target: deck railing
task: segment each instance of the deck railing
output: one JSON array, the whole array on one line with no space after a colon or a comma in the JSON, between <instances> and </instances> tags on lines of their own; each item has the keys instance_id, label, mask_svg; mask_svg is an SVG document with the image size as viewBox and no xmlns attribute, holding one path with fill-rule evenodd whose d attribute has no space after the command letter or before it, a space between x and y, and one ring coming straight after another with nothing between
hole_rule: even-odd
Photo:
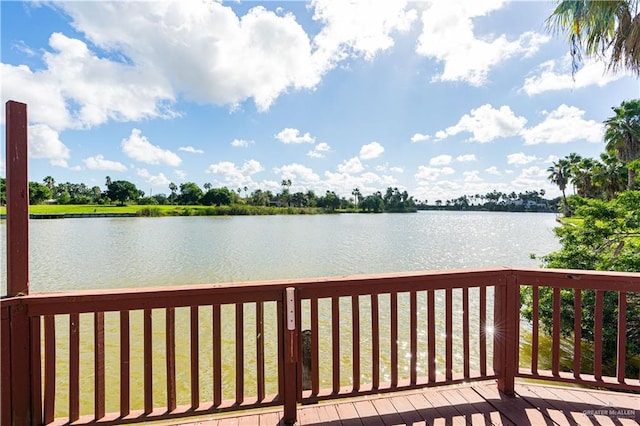
<instances>
[{"instance_id":1,"label":"deck railing","mask_svg":"<svg viewBox=\"0 0 640 426\"><path fill-rule=\"evenodd\" d=\"M0 422L4 425L81 424L122 424L276 405L284 406L284 422L295 422L297 403L496 378L499 391L513 395L515 377L538 379L640 391L639 377L627 377L627 364L640 355L627 353L628 335L637 339L638 330L627 327L627 301L637 302L640 292L640 274L502 268L251 283L219 284L163 288L29 293L27 120L26 105L11 101L6 103L7 203L7 296L0 302ZM616 376L606 377L603 366L604 299L608 291L617 294ZM541 331L540 294L552 291L551 371L544 371L539 359ZM572 368L562 367L562 294L573 290L574 322L573 343L563 349L574 362ZM582 296L595 291L593 311L593 363L584 370ZM522 288L531 288L533 310L530 336L520 326L520 295ZM531 348L531 361L526 369L519 367L523 343Z\"/></svg>"},{"instance_id":2,"label":"deck railing","mask_svg":"<svg viewBox=\"0 0 640 426\"><path fill-rule=\"evenodd\" d=\"M132 423L275 405L284 405L284 418L293 422L298 403L496 378L501 391L512 394L515 377L530 378L640 391L639 377L625 377L627 332L625 300L629 293L640 293L640 278L637 274L498 268L292 281L201 285L180 287L34 294L2 300L2 424ZM576 306L580 305L581 291L596 290L595 331L602 330L602 292L609 291L619 294L617 375L610 377L603 376L601 334L595 334L593 371L585 374L581 359L581 318L576 318L572 354L576 368L569 372L561 372L559 289L576 289ZM550 287L554 293L551 370L545 372L538 364L540 327L533 321L530 342L523 342L525 335L520 333L520 286L533 286L535 318L541 288ZM525 367L518 367L521 344L531 344L531 362Z\"/></svg>"}]
</instances>

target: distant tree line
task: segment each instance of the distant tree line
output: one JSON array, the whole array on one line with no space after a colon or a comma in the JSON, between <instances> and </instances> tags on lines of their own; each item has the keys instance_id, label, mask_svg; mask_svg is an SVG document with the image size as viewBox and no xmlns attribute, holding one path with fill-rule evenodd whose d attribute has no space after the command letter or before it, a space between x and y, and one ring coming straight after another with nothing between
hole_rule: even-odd
<instances>
[{"instance_id":1,"label":"distant tree line","mask_svg":"<svg viewBox=\"0 0 640 426\"><path fill-rule=\"evenodd\" d=\"M249 194L247 186L233 190L226 187L215 188L211 183L205 183L202 188L194 182L187 182L177 185L173 182L168 185L169 194L146 195L144 191L140 190L131 182L124 180L112 180L108 175L105 180L105 191L97 186L89 187L83 183L57 183L53 177L47 176L41 182L29 182L29 192L30 204L117 204L121 205L130 204L146 205L227 206L240 204L264 207L315 208L327 211L356 211L377 213L382 212L409 212L416 211L416 204L412 197L405 191L390 187L383 193L379 191L365 197L357 187L352 192L353 198L341 197L333 191L327 191L322 195L317 195L313 190L291 193L290 188L292 184L291 180L283 180L281 184L282 188L280 192L275 193L269 190L256 189ZM0 204L6 203L6 180L0 177Z\"/></svg>"},{"instance_id":2,"label":"distant tree line","mask_svg":"<svg viewBox=\"0 0 640 426\"><path fill-rule=\"evenodd\" d=\"M498 211L521 212L556 212L561 199L558 197L551 199L544 198L545 190L541 189L516 193L515 191L508 193L494 190L485 194L465 195L447 200L436 200L434 204L427 204L427 201L417 203L418 210L450 210L461 211L465 210L476 211Z\"/></svg>"}]
</instances>

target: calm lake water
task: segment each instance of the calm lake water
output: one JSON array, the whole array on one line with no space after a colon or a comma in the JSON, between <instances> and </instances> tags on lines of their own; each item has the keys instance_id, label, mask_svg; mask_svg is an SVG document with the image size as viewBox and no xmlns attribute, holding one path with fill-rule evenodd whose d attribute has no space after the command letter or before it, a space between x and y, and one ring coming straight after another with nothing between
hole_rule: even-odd
<instances>
[{"instance_id":1,"label":"calm lake water","mask_svg":"<svg viewBox=\"0 0 640 426\"><path fill-rule=\"evenodd\" d=\"M30 289L35 292L79 289L139 287L339 275L445 269L484 266L538 266L539 261L530 259L530 254L543 255L560 248L552 229L557 225L554 214L467 212L420 212L416 214L354 214L299 216L191 217L36 220L30 221ZM6 222L0 223L0 256L6 260ZM1 263L3 295L6 289L6 261Z\"/></svg>"},{"instance_id":2,"label":"calm lake water","mask_svg":"<svg viewBox=\"0 0 640 426\"><path fill-rule=\"evenodd\" d=\"M429 270L486 266L538 266L529 254L543 255L560 248L552 229L556 226L554 214L466 212L420 212L415 214L213 217L190 217L36 220L30 222L31 277L30 282L32 292L101 288L141 287L272 279ZM119 410L119 314L107 312L105 316L107 413ZM69 318L60 315L56 320L56 416L65 416L68 403ZM91 414L93 409L93 315L80 315L81 372L81 414ZM235 390L235 327L234 306L222 306L222 365L223 399L233 398ZM142 409L143 382L142 312L131 312L131 409ZM211 400L212 377L211 307L200 307L200 384L202 401ZM164 401L163 384L165 380L164 347L164 309L153 310L154 401ZM320 362L321 388L331 387L331 321L329 300L321 300L319 322ZM189 404L190 350L189 332L177 334L176 350L178 405ZM245 389L254 390L256 381L255 335L255 305L247 304L244 311L245 337ZM371 380L371 341L367 298L363 300L361 316L361 367L363 384ZM439 374L444 374L444 293L436 293L436 363ZM407 293L398 296L399 321L398 344L400 355L409 353L409 302ZM265 326L265 371L277 371L277 338L275 327ZM351 333L347 326L341 336L341 381L347 386L351 365ZM460 364L462 309L460 291L454 291L454 348L456 365ZM389 313L389 295L380 295L380 342L390 342ZM380 346L380 373L382 381L388 381L391 369L390 345ZM476 317L471 322L471 369L478 369L478 321ZM177 308L176 325L178 330L189 330L189 308ZM408 378L411 359L403 355L397 360L401 378ZM265 305L265 324L276 324L275 303ZM426 353L426 327L418 329L419 353ZM266 381L267 393L277 393L277 376L270 375ZM540 358L544 361L550 356L550 346L542 335ZM345 324L350 325L350 300L341 300ZM470 310L477 313L478 291L470 290ZM309 307L307 301L303 305L303 328L309 328ZM417 364L419 376L426 375L426 358L422 357ZM521 362L528 362L530 349L522 345ZM2 264L2 293L6 291L6 264ZM426 319L426 306L418 306L421 321ZM1 222L0 237L5 242L6 222ZM0 244L0 256L6 260L6 245ZM488 323L492 321L492 303L488 303Z\"/></svg>"}]
</instances>

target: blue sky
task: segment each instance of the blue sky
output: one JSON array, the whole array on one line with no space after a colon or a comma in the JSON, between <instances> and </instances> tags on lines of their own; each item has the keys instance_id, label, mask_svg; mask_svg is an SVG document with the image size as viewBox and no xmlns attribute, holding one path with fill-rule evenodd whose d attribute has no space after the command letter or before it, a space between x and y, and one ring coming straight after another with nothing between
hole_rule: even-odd
<instances>
[{"instance_id":1,"label":"blue sky","mask_svg":"<svg viewBox=\"0 0 640 426\"><path fill-rule=\"evenodd\" d=\"M391 186L407 190L413 197L430 202L495 190L508 192L545 189L550 196L559 193L545 178L551 162L572 152L596 158L603 150L602 121L611 115L611 107L640 95L638 80L628 75L605 73L604 63L588 59L572 80L568 48L563 37L547 33L544 22L556 3L548 1L405 1L219 2L194 0L177 2L1 2L1 65L2 105L9 99L28 103L30 127L29 180L40 181L49 174L57 181L104 186L105 176L132 181L147 194L168 193L168 184L192 181L198 184L279 191L282 179L292 179L291 191L333 191L348 197L356 186L364 195ZM0 171L5 172L4 154Z\"/></svg>"}]
</instances>

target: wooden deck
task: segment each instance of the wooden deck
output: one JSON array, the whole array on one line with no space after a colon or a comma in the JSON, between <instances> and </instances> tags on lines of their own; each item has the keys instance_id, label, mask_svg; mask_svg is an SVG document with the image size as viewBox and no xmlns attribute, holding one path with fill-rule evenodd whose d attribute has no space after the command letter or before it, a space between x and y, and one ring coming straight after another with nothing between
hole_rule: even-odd
<instances>
[{"instance_id":1,"label":"wooden deck","mask_svg":"<svg viewBox=\"0 0 640 426\"><path fill-rule=\"evenodd\" d=\"M397 393L380 396L356 398L334 402L303 406L298 411L298 425L513 425L518 426L537 425L640 425L640 395L587 389L524 383L516 383L516 398L511 398L500 394L493 382L475 384ZM233 425L273 426L281 424L282 408L207 417L160 424L165 425L218 426Z\"/></svg>"}]
</instances>

